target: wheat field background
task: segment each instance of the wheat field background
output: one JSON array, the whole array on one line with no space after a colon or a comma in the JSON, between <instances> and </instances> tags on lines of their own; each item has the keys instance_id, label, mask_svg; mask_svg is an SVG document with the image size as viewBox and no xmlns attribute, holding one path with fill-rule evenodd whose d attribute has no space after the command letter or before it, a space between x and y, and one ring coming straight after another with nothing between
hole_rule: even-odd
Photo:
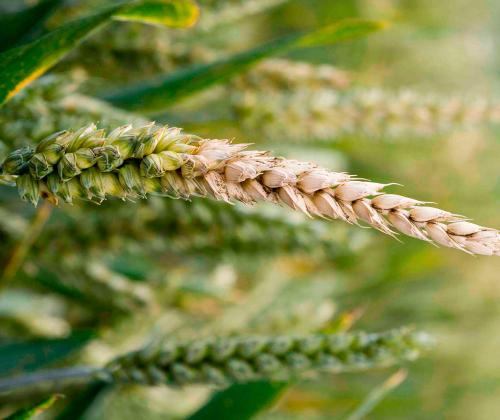
<instances>
[{"instance_id":1,"label":"wheat field background","mask_svg":"<svg viewBox=\"0 0 500 420\"><path fill-rule=\"evenodd\" d=\"M308 217L264 203L256 208L271 219L262 220L237 206L237 216L227 216L215 203L212 211L221 218L202 222L207 210L196 197L190 205L155 197L146 204L105 202L100 206L55 207L43 232L32 247L18 273L0 295L0 347L19 337L62 338L79 329L100 332L102 339L91 344L76 361L106 362L114 351L129 351L151 337L152 318L155 332L188 337L236 329L278 336L282 329L336 331L344 327L378 332L407 324L434 336L435 346L408 367L305 378L293 383L270 409L257 415L257 419L344 419L386 380L401 382L375 406L366 419L419 419L488 420L500 417L500 260L496 257L476 256L406 237L399 241L375 230L350 226L342 222L311 222L311 231L303 227ZM366 98L379 98L387 109L403 109L405 98L418 104L405 116L388 117L380 131L364 110L349 128L330 133L331 116L318 128L323 102L305 116L299 110L307 96L291 95L293 80L279 92L259 87L259 72L191 97L153 118L160 123L176 125L206 138L231 139L292 159L312 161L337 171L344 171L382 183L404 185L390 187L391 192L430 202L486 226L500 226L500 123L464 125L451 130L437 130L429 121L413 119L419 103L430 98L457 98L466 106L479 98L500 104L500 2L492 0L465 1L399 0L291 0L209 33L198 50L195 40L189 53L167 51L178 61L154 65L176 67L193 60L210 61L217 50L232 54L277 37L349 17L384 20L388 27L365 38L346 43L291 51L281 58L318 65L330 64L340 71L331 76L341 87L348 78L351 92L371 92ZM82 419L141 419L182 418L208 398L208 391L199 385L185 389L132 386L102 391ZM78 106L95 109L88 97L114 81L147 77L138 57L102 57L93 48L102 41L95 35L55 67L51 75L71 75L83 97L68 95L69 122ZM122 300L118 292L101 298L95 289L74 306L32 281L40 255L56 267L60 263L106 282L112 270L133 279ZM5 268L16 220L4 215L35 217L31 204L19 201L10 188L0 184L0 226L5 245L0 245L2 262ZM0 113L0 140L17 149L23 141L9 135L38 120L41 133L52 117L35 99L35 117L7 105ZM12 306L20 307L32 319L11 322ZM111 112L103 111L115 126L133 115ZM0 416L9 413L11 401L0 393ZM38 326L35 317L45 309L52 324ZM283 233L287 226L299 226L304 238ZM15 112L20 112L20 124L6 126ZM348 111L336 121L348 127ZM236 229L246 217L251 221L244 230ZM144 271L155 281L151 285L142 280ZM131 236L124 245L116 231ZM118 308L115 314L102 309L108 304ZM307 130L316 130L316 138L306 138ZM143 124L147 116L133 116ZM115 61L127 65L113 69ZM162 238L173 245L166 250ZM184 315L192 323L183 327ZM296 318L287 319L286 310Z\"/></svg>"}]
</instances>

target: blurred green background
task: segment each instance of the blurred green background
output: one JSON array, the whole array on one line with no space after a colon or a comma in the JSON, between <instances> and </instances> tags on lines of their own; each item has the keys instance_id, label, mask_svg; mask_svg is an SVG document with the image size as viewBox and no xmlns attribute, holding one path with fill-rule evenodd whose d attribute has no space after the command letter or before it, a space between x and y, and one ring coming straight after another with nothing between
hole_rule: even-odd
<instances>
[{"instance_id":1,"label":"blurred green background","mask_svg":"<svg viewBox=\"0 0 500 420\"><path fill-rule=\"evenodd\" d=\"M405 244L372 234L371 241L344 278L337 279L342 296L336 300L344 308L361 306L365 311L357 326L369 329L383 328L399 323L410 323L433 333L439 342L432 354L410 367L408 379L385 399L373 412L371 418L384 419L438 419L492 419L500 413L500 372L498 327L500 311L499 296L500 264L496 259L468 257L450 250L433 248L413 240L404 240ZM467 2L402 1L310 2L297 3L280 17L297 25L307 18L318 20L355 14L360 16L382 18L393 22L387 30L355 45L349 44L328 52L315 52L311 59L353 69L360 83L399 89L410 87L417 90L443 93L470 92L491 96L499 95L498 18L500 3L491 1ZM470 215L476 219L497 226L500 191L499 165L500 147L498 128L455 133L430 141L375 142L366 138L347 138L330 146L329 150L341 150L347 158L349 171L383 182L401 182L410 196L437 202L444 208ZM380 375L359 374L330 378L320 385L315 382L302 385L288 395L280 405L280 409L301 418L327 418L351 407L381 379Z\"/></svg>"},{"instance_id":2,"label":"blurred green background","mask_svg":"<svg viewBox=\"0 0 500 420\"><path fill-rule=\"evenodd\" d=\"M36 305L49 308L51 326L37 331L29 321L27 336L63 337L82 328L99 331L102 338L91 344L81 358L95 363L108 359L110 353L135 347L156 332L192 337L198 327L211 321L212 332L234 322L239 329L286 332L288 327L300 330L299 321L280 320L279 313L289 299L297 310L294 316L308 325L303 329L332 328L340 322L355 322L353 328L377 331L407 324L434 334L438 343L431 352L408 368L408 377L375 408L368 419L493 419L500 415L500 263L497 258L476 257L407 238L402 243L374 231L319 222L315 236L334 242L333 250L300 241L294 250L279 247L268 256L254 248L231 250L232 244L223 242L235 225L220 223L219 239L209 249L195 246L195 234L186 227L178 229L183 238L165 251L162 239L171 225L154 217L162 211L173 215L191 211L189 207L163 209L162 198L147 204L107 203L98 208L79 207L54 211L47 227L52 243L45 248L42 238L35 244L20 273L0 298L1 339L5 342L19 335L17 323L9 331L9 305L25 308L28 318ZM203 36L203 45L224 52L240 51L280 35L354 16L390 21L388 29L359 41L289 53L288 58L316 64L331 64L348 72L354 86L413 91L438 95L468 95L500 99L500 58L498 44L500 33L500 2L490 1L372 1L291 0L270 10L218 28ZM440 204L441 208L469 216L482 225L497 227L500 221L499 126L468 127L433 136L389 138L350 134L330 140L291 142L286 138L260 138L236 118L203 120L204 98L197 95L157 119L182 124L187 130L212 138L231 138L269 148L288 157L316 161L334 170L343 170L380 182L404 184L390 191ZM146 303L146 311L140 306L125 318L98 308L95 296L72 307L53 289L45 290L29 281L40 253L51 254L53 258L66 258L77 270L85 255L91 255L93 263L110 267L135 280L134 288L152 280L155 303L151 306L147 293L135 288L131 293ZM276 406L260 418L309 419L343 418L396 369L304 379L287 390ZM103 392L84 417L90 419L175 418L194 409L207 397L207 390L196 387L181 389L127 387ZM111 241L93 247L78 241L84 217L110 225L115 216L124 220L146 220L150 227L148 235L135 235L126 246ZM28 218L34 213L28 204L18 203L14 195L2 186L2 207ZM275 304L276 310L249 325L238 323L238 311L258 313ZM55 72L80 72L78 51L59 66ZM93 93L102 85L101 75L84 83L82 90ZM313 319L323 307L329 321L318 326ZM225 96L209 103L224 108ZM94 58L92 54L85 59L85 73ZM257 207L257 211L268 212L267 206ZM141 249L141 241L148 241L147 249ZM2 254L7 255L7 238ZM197 46L196 35L189 42ZM150 317L155 319L152 334Z\"/></svg>"}]
</instances>

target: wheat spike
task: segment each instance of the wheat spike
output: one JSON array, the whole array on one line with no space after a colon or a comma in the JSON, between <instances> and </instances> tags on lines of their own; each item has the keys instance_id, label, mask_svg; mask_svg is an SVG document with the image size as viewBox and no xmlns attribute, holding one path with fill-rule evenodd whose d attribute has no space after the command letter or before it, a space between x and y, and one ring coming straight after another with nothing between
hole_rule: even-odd
<instances>
[{"instance_id":1,"label":"wheat spike","mask_svg":"<svg viewBox=\"0 0 500 420\"><path fill-rule=\"evenodd\" d=\"M82 244L91 244L90 249L95 252L96 248L105 249L120 243L120 247L132 246L135 241L143 242L142 249L179 253L186 257L197 256L201 253L220 256L238 254L260 256L283 253L307 252L309 256L323 256L331 260L350 253L350 243L331 238L335 230L323 223L311 223L293 214L284 214L277 209L265 208L256 209L238 205L230 206L210 200L196 199L191 201L177 200L156 200L149 205L122 206L117 202L105 208L86 207L75 209L77 217L67 220L56 221L44 231L43 242L52 254L54 248L62 250L77 250L77 255L82 253ZM73 235L63 237L59 232L68 228ZM8 214L8 225L12 224L12 214ZM82 217L86 222L81 224ZM132 218L134 223L130 224Z\"/></svg>"},{"instance_id":2,"label":"wheat spike","mask_svg":"<svg viewBox=\"0 0 500 420\"><path fill-rule=\"evenodd\" d=\"M187 199L192 196L208 196L230 203L237 201L247 204L263 201L286 205L309 216L330 219L339 219L352 224L363 222L382 232L393 236L398 232L422 240L475 254L500 255L500 236L499 231L470 223L462 216L429 206L424 202L403 196L384 193L383 189L390 185L360 180L349 174L329 171L313 164L272 156L267 152L246 150L248 145L231 143L227 140L209 140L182 133L180 129L151 124L138 128L122 126L107 134L92 124L77 131L56 133L41 141L35 149L29 147L11 152L2 164L3 174L18 176L16 181L21 197L36 205L41 195L57 204L59 198L71 203L75 199L90 200L99 203L108 197L132 200L145 197L149 193L159 193L175 198Z\"/></svg>"},{"instance_id":3,"label":"wheat spike","mask_svg":"<svg viewBox=\"0 0 500 420\"><path fill-rule=\"evenodd\" d=\"M86 263L77 262L74 254L62 254L58 259L51 255L40 255L35 266L38 272L35 276L39 282L55 289L58 285L61 289L70 290L87 302L91 302L97 307L104 308L110 312L114 311L125 313L138 309L146 310L155 306L155 294L151 285L134 282L127 277L112 270L107 267L92 256L81 251L75 255L79 255ZM49 283L44 278L50 278Z\"/></svg>"},{"instance_id":4,"label":"wheat spike","mask_svg":"<svg viewBox=\"0 0 500 420\"><path fill-rule=\"evenodd\" d=\"M329 140L346 135L359 134L374 138L385 138L394 139L406 137L416 137L427 138L459 128L468 128L484 124L500 122L500 106L498 101L480 97L448 96L420 93L409 90L394 92L378 89L357 88L339 92L337 88L298 86L287 91L275 92L269 97L267 89L261 89L257 84L241 84L239 89L232 91L231 100L236 114L246 130L273 138L285 138L298 141L311 140Z\"/></svg>"},{"instance_id":5,"label":"wheat spike","mask_svg":"<svg viewBox=\"0 0 500 420\"><path fill-rule=\"evenodd\" d=\"M348 88L351 82L350 76L348 72L327 64L316 65L306 62L283 59L271 58L263 61L253 69L247 73L237 78L232 84L231 89L235 88L243 92L247 90L257 90L261 92L268 92L272 89L274 94L284 89L293 90L300 88L306 88L311 90L320 89L333 89L342 90Z\"/></svg>"},{"instance_id":6,"label":"wheat spike","mask_svg":"<svg viewBox=\"0 0 500 420\"><path fill-rule=\"evenodd\" d=\"M205 383L217 385L225 385L232 382L245 382L257 379L282 379L310 371L328 371L336 373L391 365L415 359L431 343L427 335L406 329L400 329L381 333L347 333L324 335L225 338L201 340L184 343L169 342L124 355L110 362L98 375L102 378L116 382L152 384L172 384L183 385L193 383Z\"/></svg>"},{"instance_id":7,"label":"wheat spike","mask_svg":"<svg viewBox=\"0 0 500 420\"><path fill-rule=\"evenodd\" d=\"M107 103L91 97L79 94L77 91L82 81L79 77L65 77L51 74L43 77L22 91L6 104L0 108L0 139L12 149L37 142L55 131L83 126L90 121L97 121L103 127L115 127L126 123L145 124L147 120L139 116L114 108Z\"/></svg>"}]
</instances>

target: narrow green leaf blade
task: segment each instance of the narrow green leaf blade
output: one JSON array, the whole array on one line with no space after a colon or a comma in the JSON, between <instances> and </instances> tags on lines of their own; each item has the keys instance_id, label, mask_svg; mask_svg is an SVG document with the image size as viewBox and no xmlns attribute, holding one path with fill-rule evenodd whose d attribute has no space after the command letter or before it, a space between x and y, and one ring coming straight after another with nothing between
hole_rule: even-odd
<instances>
[{"instance_id":1,"label":"narrow green leaf blade","mask_svg":"<svg viewBox=\"0 0 500 420\"><path fill-rule=\"evenodd\" d=\"M187 418L189 420L203 420L236 419L242 420L250 419L261 411L265 409L278 398L289 384L285 382L256 381L245 383L233 385L222 391L218 392L202 407L196 412Z\"/></svg>"},{"instance_id":2,"label":"narrow green leaf blade","mask_svg":"<svg viewBox=\"0 0 500 420\"><path fill-rule=\"evenodd\" d=\"M191 26L198 16L198 7L190 0L158 0L156 1L144 1L134 4L128 3L109 7L96 14L73 21L61 27L30 43L0 54L0 105L12 97L28 84L40 76L80 43L87 36L113 19L124 19L178 27Z\"/></svg>"},{"instance_id":3,"label":"narrow green leaf blade","mask_svg":"<svg viewBox=\"0 0 500 420\"><path fill-rule=\"evenodd\" d=\"M94 335L89 332L82 332L63 339L44 339L7 344L0 347L0 377L18 373L32 371L56 361L63 359L75 351L83 347Z\"/></svg>"},{"instance_id":4,"label":"narrow green leaf blade","mask_svg":"<svg viewBox=\"0 0 500 420\"><path fill-rule=\"evenodd\" d=\"M323 27L309 34L304 35L299 41L296 47L299 48L312 47L325 45L329 45L340 42L360 38L369 34L383 29L388 26L387 22L379 21L356 19L345 19L334 24Z\"/></svg>"},{"instance_id":5,"label":"narrow green leaf blade","mask_svg":"<svg viewBox=\"0 0 500 420\"><path fill-rule=\"evenodd\" d=\"M74 395L62 412L57 415L56 420L71 420L85 418L85 414L89 411L98 398L100 397L102 393L109 385L103 382L97 382L91 384L85 389L81 391L76 395Z\"/></svg>"},{"instance_id":6,"label":"narrow green leaf blade","mask_svg":"<svg viewBox=\"0 0 500 420\"><path fill-rule=\"evenodd\" d=\"M33 32L33 27L39 25L44 22L57 7L62 4L64 0L43 0L33 5L17 12L0 15L0 28L2 28L0 35L0 52L10 48L24 39L27 34Z\"/></svg>"},{"instance_id":7,"label":"narrow green leaf blade","mask_svg":"<svg viewBox=\"0 0 500 420\"><path fill-rule=\"evenodd\" d=\"M194 25L198 18L199 14L199 10L195 3L188 1L149 1L129 6L122 12L117 13L114 17L116 20L129 21L137 21L150 24L157 25L180 28L187 27Z\"/></svg>"},{"instance_id":8,"label":"narrow green leaf blade","mask_svg":"<svg viewBox=\"0 0 500 420\"><path fill-rule=\"evenodd\" d=\"M228 58L205 65L191 67L169 75L138 84L104 96L104 99L117 106L130 110L153 113L161 111L177 101L183 98L219 83L225 82L232 77L247 70L260 61L270 56L285 53L291 49L326 45L360 37L383 28L385 24L378 21L347 19L305 34L296 34L275 40L250 50L236 54Z\"/></svg>"},{"instance_id":9,"label":"narrow green leaf blade","mask_svg":"<svg viewBox=\"0 0 500 420\"><path fill-rule=\"evenodd\" d=\"M388 394L402 383L407 378L407 371L403 370L399 370L380 385L370 392L366 399L350 414L344 420L363 420Z\"/></svg>"},{"instance_id":10,"label":"narrow green leaf blade","mask_svg":"<svg viewBox=\"0 0 500 420\"><path fill-rule=\"evenodd\" d=\"M7 417L5 420L25 420L32 419L49 409L61 396L57 394L55 394L27 408L22 409L18 411Z\"/></svg>"}]
</instances>

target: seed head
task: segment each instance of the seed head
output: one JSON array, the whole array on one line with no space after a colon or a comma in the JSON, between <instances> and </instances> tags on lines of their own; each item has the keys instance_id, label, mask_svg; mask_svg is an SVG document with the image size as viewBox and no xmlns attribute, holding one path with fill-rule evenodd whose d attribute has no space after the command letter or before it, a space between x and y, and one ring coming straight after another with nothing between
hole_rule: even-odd
<instances>
[{"instance_id":1,"label":"seed head","mask_svg":"<svg viewBox=\"0 0 500 420\"><path fill-rule=\"evenodd\" d=\"M75 197L100 202L109 197L131 200L143 197L148 193L158 193L172 197L188 199L192 196L211 196L218 200L232 203L237 201L247 204L260 201L282 204L310 216L342 220L352 224L364 223L386 234L394 236L398 232L422 240L472 253L487 255L500 255L500 235L498 231L464 221L464 217L433 207L423 206L424 202L395 194L385 194L384 189L389 185L356 179L349 174L332 172L310 163L273 157L266 152L243 150L247 145L233 144L226 140L206 140L184 135L179 130L150 124L141 128L133 129L127 126L114 130L107 138L100 130L95 133L89 127L74 133L57 134L46 139L35 155L31 150L23 149L11 153L3 164L4 173L12 170L12 175L27 175L33 182L25 176L19 181L21 196L35 203L38 179L47 190L69 202ZM83 146L70 152L68 144L72 147Z\"/></svg>"},{"instance_id":2,"label":"seed head","mask_svg":"<svg viewBox=\"0 0 500 420\"><path fill-rule=\"evenodd\" d=\"M398 363L402 361L413 360L429 347L429 340L424 335L404 329L382 333L368 334L362 332L328 335L260 337L238 337L198 340L194 342L177 343L171 341L164 344L158 349L149 348L118 357L105 367L109 380L117 382L136 382L150 384L167 384L214 383L218 385L234 382L244 382L257 379L288 379L306 371L323 371L340 372Z\"/></svg>"}]
</instances>

